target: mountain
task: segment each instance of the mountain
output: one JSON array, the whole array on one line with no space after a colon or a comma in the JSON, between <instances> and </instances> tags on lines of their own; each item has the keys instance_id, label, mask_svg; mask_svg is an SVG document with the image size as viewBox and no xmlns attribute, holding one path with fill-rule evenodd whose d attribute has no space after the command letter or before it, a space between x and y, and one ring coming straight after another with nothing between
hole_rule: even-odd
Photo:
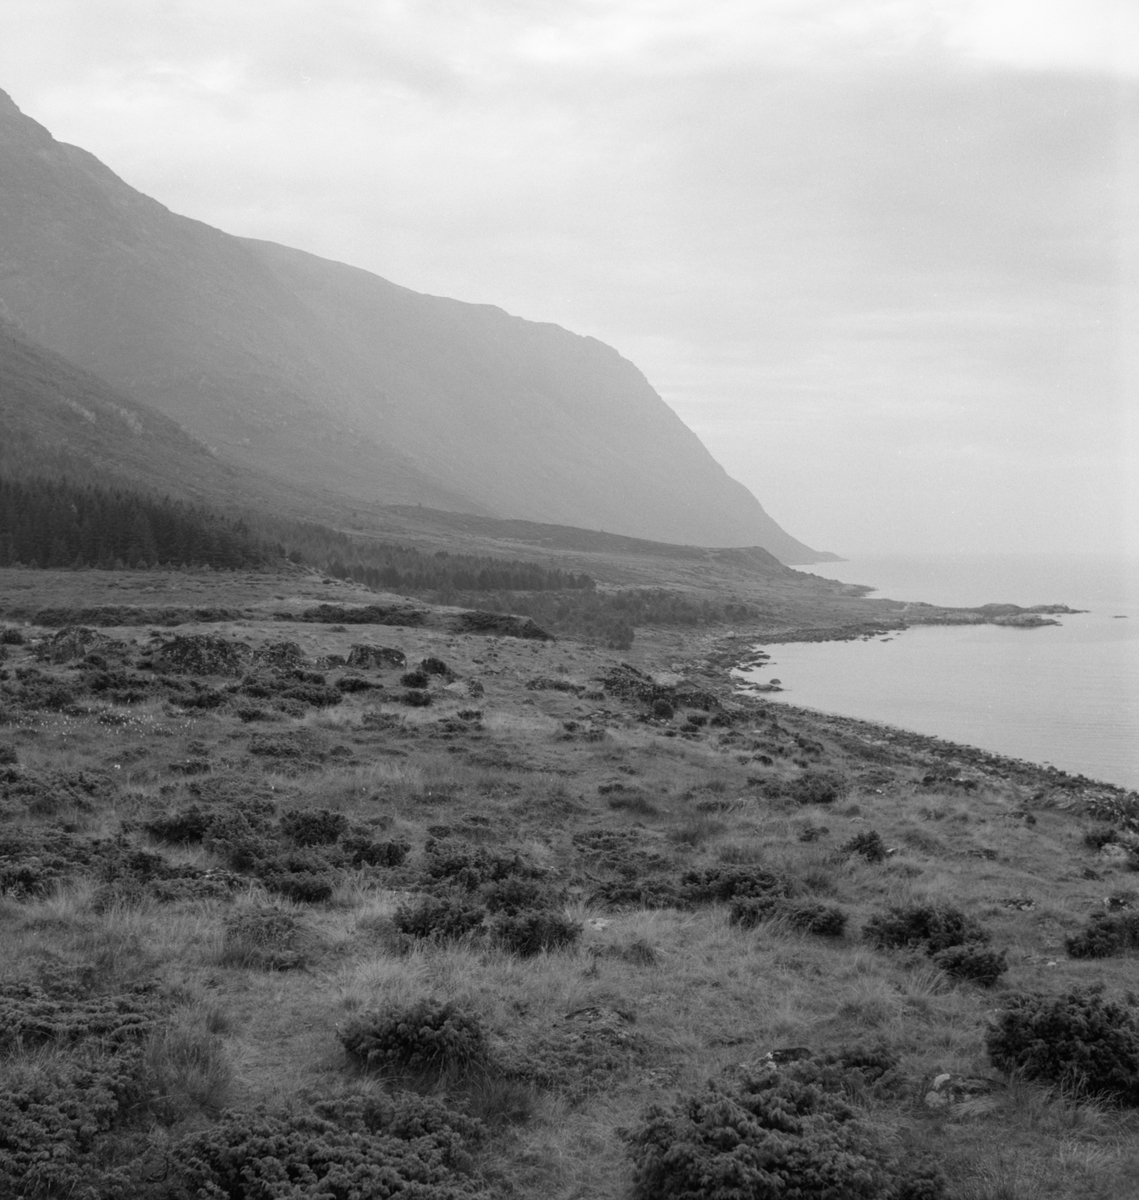
<instances>
[{"instance_id":1,"label":"mountain","mask_svg":"<svg viewBox=\"0 0 1139 1200\"><path fill-rule=\"evenodd\" d=\"M326 496L322 498L257 471L227 463L176 422L28 338L18 324L0 314L0 475L10 479L67 478L77 483L130 487L195 503L276 513L285 516L336 519L345 515L342 499Z\"/></svg>"},{"instance_id":2,"label":"mountain","mask_svg":"<svg viewBox=\"0 0 1139 1200\"><path fill-rule=\"evenodd\" d=\"M601 342L485 306L415 293L364 271L270 243L238 238L175 213L130 187L83 149L62 144L0 92L0 310L18 322L25 335L179 423L225 464L252 469L292 486L330 491L362 504L423 505L440 510L584 527L661 541L724 546L761 545L786 563L828 559L784 533L745 487L729 477L632 364Z\"/></svg>"}]
</instances>

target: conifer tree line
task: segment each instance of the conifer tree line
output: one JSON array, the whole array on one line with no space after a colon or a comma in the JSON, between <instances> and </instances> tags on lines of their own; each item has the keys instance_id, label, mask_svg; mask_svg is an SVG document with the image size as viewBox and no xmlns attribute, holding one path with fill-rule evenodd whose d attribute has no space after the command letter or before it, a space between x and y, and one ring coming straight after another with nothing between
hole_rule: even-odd
<instances>
[{"instance_id":1,"label":"conifer tree line","mask_svg":"<svg viewBox=\"0 0 1139 1200\"><path fill-rule=\"evenodd\" d=\"M589 576L516 560L498 559L486 556L455 555L443 550L427 555L408 547L386 544L368 547L367 558L372 561L346 564L339 556L328 562L326 568L328 574L341 579L351 579L372 588L416 593L431 592L450 594L457 592L520 591L551 591L593 589L596 582Z\"/></svg>"},{"instance_id":2,"label":"conifer tree line","mask_svg":"<svg viewBox=\"0 0 1139 1200\"><path fill-rule=\"evenodd\" d=\"M430 551L331 528L317 523L265 516L256 523L269 541L284 543L291 561L319 566L326 574L340 579L351 580L374 589L423 594L431 593L436 600L461 592L584 591L595 589L595 580L587 573L576 573L525 560L451 552L446 550Z\"/></svg>"},{"instance_id":3,"label":"conifer tree line","mask_svg":"<svg viewBox=\"0 0 1139 1200\"><path fill-rule=\"evenodd\" d=\"M222 570L260 566L277 557L279 549L265 546L244 523L183 502L148 496L133 490L37 478L15 480L0 477L0 566L130 568L154 566L208 566Z\"/></svg>"}]
</instances>

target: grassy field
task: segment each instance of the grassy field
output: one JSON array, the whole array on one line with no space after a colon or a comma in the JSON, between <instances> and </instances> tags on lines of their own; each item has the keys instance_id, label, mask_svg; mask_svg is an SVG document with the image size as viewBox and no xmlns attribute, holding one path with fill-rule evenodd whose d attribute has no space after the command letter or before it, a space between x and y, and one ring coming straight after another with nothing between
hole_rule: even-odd
<instances>
[{"instance_id":1,"label":"grassy field","mask_svg":"<svg viewBox=\"0 0 1139 1200\"><path fill-rule=\"evenodd\" d=\"M1132 833L1139 807L1117 789L855 721L826 718L735 692L724 665L754 629L644 630L619 654L578 642L460 632L455 612L423 605L418 626L320 623L299 619L310 606L394 603L357 587L300 572L256 575L4 571L0 697L0 1194L22 1197L411 1197L884 1196L1000 1200L1139 1196L1139 1076L1108 1090L1070 1070L1055 1078L997 1069L985 1037L1017 996L1103 986L1102 997L1134 1021L1139 898ZM676 1113L713 1080L728 1090L778 1078L806 1081L823 1107L777 1137L821 1147L838 1127L878 1165L791 1193L756 1181L681 1191L679 1166L651 1174L645 1129L678 1129ZM83 633L29 623L39 608L213 608L209 622L102 624ZM889 947L882 915L925 912L962 918L964 962L916 933ZM1100 913L1114 920L1100 956L1074 957L1067 946ZM868 619L833 593L810 614L814 625ZM907 1192L897 1181L922 1162L941 1176Z\"/></svg>"}]
</instances>

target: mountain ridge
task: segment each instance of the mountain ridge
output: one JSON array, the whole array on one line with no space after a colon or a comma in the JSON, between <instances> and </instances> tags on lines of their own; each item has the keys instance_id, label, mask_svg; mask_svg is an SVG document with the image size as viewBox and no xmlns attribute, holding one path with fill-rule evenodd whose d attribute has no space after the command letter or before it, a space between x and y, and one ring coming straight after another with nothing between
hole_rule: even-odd
<instances>
[{"instance_id":1,"label":"mountain ridge","mask_svg":"<svg viewBox=\"0 0 1139 1200\"><path fill-rule=\"evenodd\" d=\"M7 166L0 184L0 300L31 338L177 421L229 464L256 469L296 487L321 487L365 504L424 504L436 509L599 529L657 541L724 546L762 545L785 562L810 563L828 559L785 533L744 486L732 480L635 367L610 346L545 323L526 321L497 307L420 294L358 268L257 239L238 238L176 213L132 188L89 152L59 142L0 93L0 152Z\"/></svg>"}]
</instances>

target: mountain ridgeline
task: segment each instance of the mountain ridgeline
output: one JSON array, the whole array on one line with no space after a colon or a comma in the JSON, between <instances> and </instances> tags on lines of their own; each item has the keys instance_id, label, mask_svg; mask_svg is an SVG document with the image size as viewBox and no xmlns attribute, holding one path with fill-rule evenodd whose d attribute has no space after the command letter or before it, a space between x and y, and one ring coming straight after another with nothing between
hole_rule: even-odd
<instances>
[{"instance_id":1,"label":"mountain ridgeline","mask_svg":"<svg viewBox=\"0 0 1139 1200\"><path fill-rule=\"evenodd\" d=\"M236 237L174 213L129 186L88 152L57 141L0 91L0 312L22 337L53 352L122 396L121 409L147 407L179 424L197 447L200 484L247 471L279 488L354 505L422 505L437 510L575 526L667 542L709 546L762 546L784 562L807 563L834 557L813 551L781 530L746 488L729 477L632 364L595 339L509 315L497 308L415 293L362 270L274 244Z\"/></svg>"}]
</instances>

